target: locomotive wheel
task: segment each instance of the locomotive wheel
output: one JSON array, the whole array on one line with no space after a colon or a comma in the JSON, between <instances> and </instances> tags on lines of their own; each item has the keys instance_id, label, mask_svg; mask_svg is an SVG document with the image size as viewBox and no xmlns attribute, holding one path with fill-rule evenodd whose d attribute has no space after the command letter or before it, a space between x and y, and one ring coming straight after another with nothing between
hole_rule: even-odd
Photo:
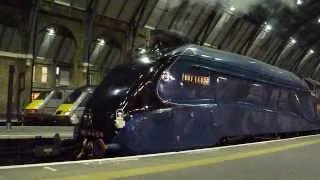
<instances>
[{"instance_id":1,"label":"locomotive wheel","mask_svg":"<svg viewBox=\"0 0 320 180\"><path fill-rule=\"evenodd\" d=\"M107 148L105 144L104 145L104 141L100 138L98 140L97 138L94 142L93 140L93 149L92 147L93 153L92 152L93 158L103 158L105 154Z\"/></svg>"},{"instance_id":2,"label":"locomotive wheel","mask_svg":"<svg viewBox=\"0 0 320 180\"><path fill-rule=\"evenodd\" d=\"M77 155L77 159L85 159L92 158L96 159L97 158L102 158L106 155L105 154L107 147L104 143L102 139L101 138L99 139L91 139L93 140L84 139L82 143L82 147L79 154Z\"/></svg>"}]
</instances>

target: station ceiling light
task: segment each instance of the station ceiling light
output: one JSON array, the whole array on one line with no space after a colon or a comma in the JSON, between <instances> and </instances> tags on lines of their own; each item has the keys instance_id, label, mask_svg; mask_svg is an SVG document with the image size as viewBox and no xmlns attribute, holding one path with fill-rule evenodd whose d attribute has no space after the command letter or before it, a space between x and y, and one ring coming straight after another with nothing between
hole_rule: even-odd
<instances>
[{"instance_id":1,"label":"station ceiling light","mask_svg":"<svg viewBox=\"0 0 320 180\"><path fill-rule=\"evenodd\" d=\"M309 52L310 54L314 54L314 50L312 49L310 49Z\"/></svg>"},{"instance_id":2,"label":"station ceiling light","mask_svg":"<svg viewBox=\"0 0 320 180\"><path fill-rule=\"evenodd\" d=\"M47 29L48 35L53 36L56 34L56 31L54 27L48 27Z\"/></svg>"},{"instance_id":3,"label":"station ceiling light","mask_svg":"<svg viewBox=\"0 0 320 180\"><path fill-rule=\"evenodd\" d=\"M237 9L233 6L231 6L230 9L231 11L235 11Z\"/></svg>"},{"instance_id":4,"label":"station ceiling light","mask_svg":"<svg viewBox=\"0 0 320 180\"><path fill-rule=\"evenodd\" d=\"M272 30L272 26L268 24L267 26L266 24L266 29L267 31L271 31Z\"/></svg>"},{"instance_id":5,"label":"station ceiling light","mask_svg":"<svg viewBox=\"0 0 320 180\"><path fill-rule=\"evenodd\" d=\"M297 42L297 40L291 37L290 40L291 45L292 44L296 44Z\"/></svg>"},{"instance_id":6,"label":"station ceiling light","mask_svg":"<svg viewBox=\"0 0 320 180\"><path fill-rule=\"evenodd\" d=\"M319 17L317 22L320 23L320 17Z\"/></svg>"},{"instance_id":7,"label":"station ceiling light","mask_svg":"<svg viewBox=\"0 0 320 180\"><path fill-rule=\"evenodd\" d=\"M303 0L297 0L296 4L298 5L302 5L303 4Z\"/></svg>"},{"instance_id":8,"label":"station ceiling light","mask_svg":"<svg viewBox=\"0 0 320 180\"><path fill-rule=\"evenodd\" d=\"M264 24L264 30L267 32L271 31L273 28L274 27L270 24L266 22Z\"/></svg>"},{"instance_id":9,"label":"station ceiling light","mask_svg":"<svg viewBox=\"0 0 320 180\"><path fill-rule=\"evenodd\" d=\"M60 67L56 67L56 75L59 75L60 73Z\"/></svg>"},{"instance_id":10,"label":"station ceiling light","mask_svg":"<svg viewBox=\"0 0 320 180\"><path fill-rule=\"evenodd\" d=\"M97 40L99 45L101 45L101 46L105 45L105 40L102 38L98 38Z\"/></svg>"}]
</instances>

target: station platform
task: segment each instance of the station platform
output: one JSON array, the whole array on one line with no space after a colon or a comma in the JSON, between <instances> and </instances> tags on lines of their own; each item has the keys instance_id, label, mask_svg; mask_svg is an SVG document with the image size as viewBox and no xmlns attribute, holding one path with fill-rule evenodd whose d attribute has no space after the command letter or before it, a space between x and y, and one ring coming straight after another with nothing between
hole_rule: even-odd
<instances>
[{"instance_id":1,"label":"station platform","mask_svg":"<svg viewBox=\"0 0 320 180\"><path fill-rule=\"evenodd\" d=\"M102 179L235 179L240 180L259 179L319 179L320 175L319 167L320 165L320 135L312 135L303 137L246 144L180 152L175 152L127 157L93 160L75 161L27 165L9 166L4 166L0 167L0 179L6 180L23 179L51 179L74 180L93 179L97 180Z\"/></svg>"},{"instance_id":2,"label":"station platform","mask_svg":"<svg viewBox=\"0 0 320 180\"><path fill-rule=\"evenodd\" d=\"M73 134L73 131L74 127L70 126L12 126L11 129L7 129L6 126L0 126L0 140L3 139L27 139L40 137L43 138L52 138L58 133L61 139L65 139L72 138Z\"/></svg>"}]
</instances>

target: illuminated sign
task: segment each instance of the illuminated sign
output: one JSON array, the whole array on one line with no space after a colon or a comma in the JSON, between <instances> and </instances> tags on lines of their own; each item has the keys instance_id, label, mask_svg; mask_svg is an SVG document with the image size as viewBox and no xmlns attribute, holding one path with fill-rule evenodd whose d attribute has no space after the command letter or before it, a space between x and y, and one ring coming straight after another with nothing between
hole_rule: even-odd
<instances>
[{"instance_id":1,"label":"illuminated sign","mask_svg":"<svg viewBox=\"0 0 320 180\"><path fill-rule=\"evenodd\" d=\"M183 73L182 76L182 81L187 83L196 84L204 86L208 86L210 83L210 77L208 76L204 76L194 75L186 73Z\"/></svg>"}]
</instances>

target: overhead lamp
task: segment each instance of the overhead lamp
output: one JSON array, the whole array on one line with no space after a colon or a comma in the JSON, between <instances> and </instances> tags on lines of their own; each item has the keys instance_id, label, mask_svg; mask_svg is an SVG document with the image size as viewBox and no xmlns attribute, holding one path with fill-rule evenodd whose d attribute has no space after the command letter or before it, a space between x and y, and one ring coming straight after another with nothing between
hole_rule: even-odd
<instances>
[{"instance_id":1,"label":"overhead lamp","mask_svg":"<svg viewBox=\"0 0 320 180\"><path fill-rule=\"evenodd\" d=\"M235 11L237 9L233 6L231 6L230 9L231 11Z\"/></svg>"},{"instance_id":2,"label":"overhead lamp","mask_svg":"<svg viewBox=\"0 0 320 180\"><path fill-rule=\"evenodd\" d=\"M303 4L303 0L297 0L296 4L298 5L302 5Z\"/></svg>"},{"instance_id":3,"label":"overhead lamp","mask_svg":"<svg viewBox=\"0 0 320 180\"><path fill-rule=\"evenodd\" d=\"M55 28L53 27L48 27L47 29L48 35L53 36L56 34Z\"/></svg>"},{"instance_id":4,"label":"overhead lamp","mask_svg":"<svg viewBox=\"0 0 320 180\"><path fill-rule=\"evenodd\" d=\"M146 49L142 48L141 47L140 52L141 54L145 54L146 53Z\"/></svg>"},{"instance_id":5,"label":"overhead lamp","mask_svg":"<svg viewBox=\"0 0 320 180\"><path fill-rule=\"evenodd\" d=\"M296 44L297 43L296 39L292 38L290 38L290 43L292 44Z\"/></svg>"},{"instance_id":6,"label":"overhead lamp","mask_svg":"<svg viewBox=\"0 0 320 180\"><path fill-rule=\"evenodd\" d=\"M60 67L56 67L56 75L59 75L60 73Z\"/></svg>"},{"instance_id":7,"label":"overhead lamp","mask_svg":"<svg viewBox=\"0 0 320 180\"><path fill-rule=\"evenodd\" d=\"M265 27L265 31L269 32L270 31L273 29L272 25L271 25L267 23L266 23Z\"/></svg>"},{"instance_id":8,"label":"overhead lamp","mask_svg":"<svg viewBox=\"0 0 320 180\"><path fill-rule=\"evenodd\" d=\"M320 16L318 19L318 23L320 23Z\"/></svg>"},{"instance_id":9,"label":"overhead lamp","mask_svg":"<svg viewBox=\"0 0 320 180\"><path fill-rule=\"evenodd\" d=\"M101 45L101 46L105 45L105 40L102 38L98 38L97 40L99 45Z\"/></svg>"},{"instance_id":10,"label":"overhead lamp","mask_svg":"<svg viewBox=\"0 0 320 180\"><path fill-rule=\"evenodd\" d=\"M313 48L312 50L311 48L309 51L310 54L313 54L314 52Z\"/></svg>"},{"instance_id":11,"label":"overhead lamp","mask_svg":"<svg viewBox=\"0 0 320 180\"><path fill-rule=\"evenodd\" d=\"M114 90L113 90L112 94L114 95L118 95L121 91L121 89L116 89Z\"/></svg>"}]
</instances>

